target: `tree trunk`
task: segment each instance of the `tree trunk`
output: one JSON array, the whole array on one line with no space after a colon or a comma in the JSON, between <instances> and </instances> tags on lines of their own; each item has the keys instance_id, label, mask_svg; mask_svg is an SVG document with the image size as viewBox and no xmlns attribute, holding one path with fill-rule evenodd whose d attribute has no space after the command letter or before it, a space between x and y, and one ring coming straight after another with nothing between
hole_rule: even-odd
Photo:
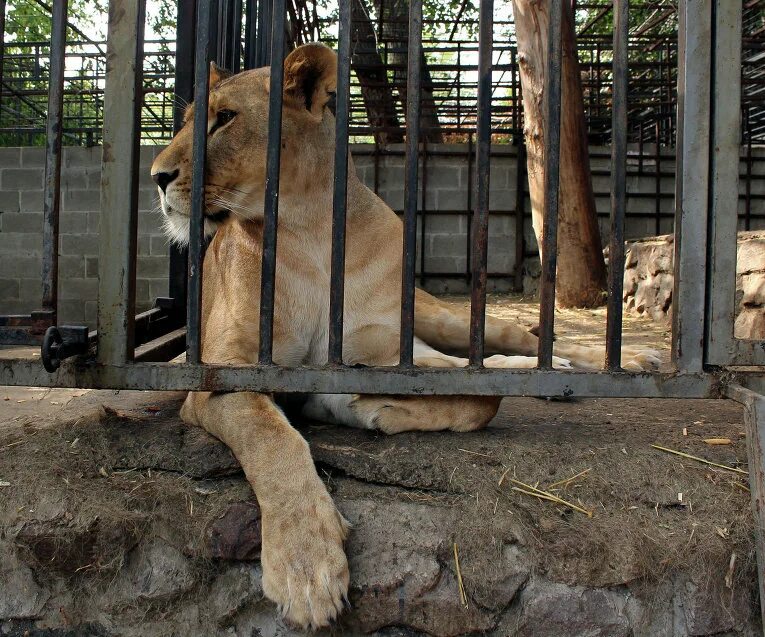
<instances>
[{"instance_id":1,"label":"tree trunk","mask_svg":"<svg viewBox=\"0 0 765 637\"><path fill-rule=\"evenodd\" d=\"M605 302L606 272L593 192L579 67L575 46L573 16L569 2L563 2L562 46L563 58L561 83L562 89L561 138L557 277L556 298L560 307L597 307ZM544 143L547 127L544 110L544 97L550 0L513 0L525 122L528 173L533 225L541 254L543 242L542 234L544 199Z\"/></svg>"},{"instance_id":2,"label":"tree trunk","mask_svg":"<svg viewBox=\"0 0 765 637\"><path fill-rule=\"evenodd\" d=\"M404 110L406 109L407 89L406 82L409 4L408 0L372 0L378 16L382 11L382 35L389 45L387 60L387 64L394 67L393 74L393 82L397 89ZM437 106L433 95L434 83L425 56L421 53L421 89L420 140L438 144L444 140L438 117Z\"/></svg>"},{"instance_id":3,"label":"tree trunk","mask_svg":"<svg viewBox=\"0 0 765 637\"><path fill-rule=\"evenodd\" d=\"M353 53L351 63L359 81L362 97L370 126L375 130L375 140L381 144L403 142L403 129L398 121L392 87L389 81L383 60L377 48L377 42L374 27L362 0L351 0L352 20L352 37Z\"/></svg>"}]
</instances>

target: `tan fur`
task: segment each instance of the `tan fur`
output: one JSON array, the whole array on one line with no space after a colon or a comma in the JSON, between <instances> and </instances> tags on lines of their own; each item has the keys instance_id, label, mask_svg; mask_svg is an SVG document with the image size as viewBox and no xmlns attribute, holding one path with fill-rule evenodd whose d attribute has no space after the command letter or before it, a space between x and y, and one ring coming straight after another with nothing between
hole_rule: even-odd
<instances>
[{"instance_id":1,"label":"tan fur","mask_svg":"<svg viewBox=\"0 0 765 637\"><path fill-rule=\"evenodd\" d=\"M323 627L339 613L348 588L348 568L342 545L347 528L316 472L306 444L269 396L252 393L213 394L191 393L180 413L185 421L202 426L233 449L255 491L263 511L263 589L290 622L305 627ZM274 326L274 361L282 366L326 363L334 141L334 119L326 107L336 79L335 53L320 45L307 45L292 52L286 60ZM228 208L233 214L223 222L207 221L207 232L217 231L205 256L203 279L203 361L232 364L253 363L257 360L263 201L269 84L269 69L260 69L225 78L215 67L211 75L206 202L209 215ZM398 362L402 225L391 209L360 182L349 159L344 329L344 361L349 364L394 365ZM341 396L313 395L303 410L307 416L395 433L406 430L470 430L485 426L497 412L499 398ZM466 365L469 314L417 290L415 360L417 365L457 367ZM154 162L152 174L180 172L161 197L169 233L179 240L187 237L191 176L192 112L185 126ZM517 325L487 317L487 367L534 367L537 338ZM596 368L602 364L601 351L557 342L556 365ZM630 353L634 366L653 363L650 353ZM215 128L221 111L237 113L226 125Z\"/></svg>"}]
</instances>

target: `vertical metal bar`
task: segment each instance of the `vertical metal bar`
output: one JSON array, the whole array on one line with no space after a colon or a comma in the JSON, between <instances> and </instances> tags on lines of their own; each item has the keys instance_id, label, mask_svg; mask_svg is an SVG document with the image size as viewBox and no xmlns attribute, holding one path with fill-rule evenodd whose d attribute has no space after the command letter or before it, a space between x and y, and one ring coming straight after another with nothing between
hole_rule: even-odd
<instances>
[{"instance_id":1,"label":"vertical metal bar","mask_svg":"<svg viewBox=\"0 0 765 637\"><path fill-rule=\"evenodd\" d=\"M43 212L42 308L52 311L56 321L57 307L58 265L58 250L60 199L61 154L63 123L63 100L68 0L53 3L50 71L47 120Z\"/></svg>"},{"instance_id":2,"label":"vertical metal bar","mask_svg":"<svg viewBox=\"0 0 765 637\"><path fill-rule=\"evenodd\" d=\"M4 74L5 39L4 41L5 33L6 11L6 0L0 0L0 86L1 88ZM2 92L0 89L0 99Z\"/></svg>"},{"instance_id":3,"label":"vertical metal bar","mask_svg":"<svg viewBox=\"0 0 765 637\"><path fill-rule=\"evenodd\" d=\"M473 162L474 156L473 137L474 133L472 131L468 133L467 164L466 211L466 219L467 223L466 232L466 256L465 275L468 282L471 280L472 272L472 230L474 210L473 201L473 188L474 184L473 179Z\"/></svg>"},{"instance_id":4,"label":"vertical metal bar","mask_svg":"<svg viewBox=\"0 0 765 637\"><path fill-rule=\"evenodd\" d=\"M492 66L493 40L493 0L481 0L479 12L478 111L477 115L476 178L476 206L473 221L472 241L474 246L471 256L471 306L469 348L469 361L472 366L482 366L484 355L484 339L486 295L490 170Z\"/></svg>"},{"instance_id":5,"label":"vertical metal bar","mask_svg":"<svg viewBox=\"0 0 765 637\"><path fill-rule=\"evenodd\" d=\"M747 132L746 153L746 170L745 193L745 212L744 216L745 222L744 229L748 231L751 230L752 191L752 177L753 169L752 146L752 140L753 134L750 128L750 120L751 106L746 109L746 128Z\"/></svg>"},{"instance_id":6,"label":"vertical metal bar","mask_svg":"<svg viewBox=\"0 0 765 637\"><path fill-rule=\"evenodd\" d=\"M515 217L515 254L514 291L519 292L523 291L523 265L525 254L525 193L527 180L526 175L526 154L525 139L522 132L516 132L517 146L516 176Z\"/></svg>"},{"instance_id":7,"label":"vertical metal bar","mask_svg":"<svg viewBox=\"0 0 765 637\"><path fill-rule=\"evenodd\" d=\"M231 56L231 65L229 68L233 73L237 73L241 70L242 52L242 20L243 0L233 0L233 5L231 18L232 22L232 36L233 38Z\"/></svg>"},{"instance_id":8,"label":"vertical metal bar","mask_svg":"<svg viewBox=\"0 0 765 637\"><path fill-rule=\"evenodd\" d=\"M181 129L186 105L193 101L194 70L194 53L196 14L196 0L179 0L177 16L176 56L175 73L175 95L173 129L175 134ZM185 318L188 275L188 249L172 244L169 249L169 295L173 300L173 311L178 313L180 322Z\"/></svg>"},{"instance_id":9,"label":"vertical metal bar","mask_svg":"<svg viewBox=\"0 0 765 637\"><path fill-rule=\"evenodd\" d=\"M416 256L416 237L418 194L418 182L420 111L421 68L422 0L410 0L407 72L406 145L405 178L405 196L401 302L400 365L409 367L413 365L415 262Z\"/></svg>"},{"instance_id":10,"label":"vertical metal bar","mask_svg":"<svg viewBox=\"0 0 765 637\"><path fill-rule=\"evenodd\" d=\"M624 223L626 211L626 195L627 137L628 115L627 111L628 75L629 0L614 0L613 67L612 129L610 241L609 252L607 323L606 346L606 367L610 370L618 370L621 366L622 317L624 262Z\"/></svg>"},{"instance_id":11,"label":"vertical metal bar","mask_svg":"<svg viewBox=\"0 0 765 637\"><path fill-rule=\"evenodd\" d=\"M350 82L351 19L351 0L339 0L338 66L337 71L335 129L335 163L333 201L331 266L329 320L328 362L333 365L342 365L344 289L346 216L348 169L348 141Z\"/></svg>"},{"instance_id":12,"label":"vertical metal bar","mask_svg":"<svg viewBox=\"0 0 765 637\"><path fill-rule=\"evenodd\" d=\"M244 60L244 69L248 70L256 67L257 36L258 4L258 0L246 0L245 33Z\"/></svg>"},{"instance_id":13,"label":"vertical metal bar","mask_svg":"<svg viewBox=\"0 0 765 637\"><path fill-rule=\"evenodd\" d=\"M714 35L712 77L712 129L711 152L709 245L706 334L707 346L707 363L715 365L730 365L737 347L734 336L739 178L741 88L741 74L730 71L741 68L742 18L742 4L734 2L716 2L714 14Z\"/></svg>"},{"instance_id":14,"label":"vertical metal bar","mask_svg":"<svg viewBox=\"0 0 765 637\"><path fill-rule=\"evenodd\" d=\"M282 123L282 108L284 69L283 60L285 33L285 0L274 0L272 18L271 55L267 159L264 207L263 249L261 282L259 364L267 365L272 364L273 326L278 214L279 177Z\"/></svg>"},{"instance_id":15,"label":"vertical metal bar","mask_svg":"<svg viewBox=\"0 0 765 637\"><path fill-rule=\"evenodd\" d=\"M175 68L175 95L173 124L175 133L181 129L186 105L192 101L194 80L193 76L194 52L194 40L196 13L196 0L179 0L178 5L177 18Z\"/></svg>"},{"instance_id":16,"label":"vertical metal bar","mask_svg":"<svg viewBox=\"0 0 765 637\"><path fill-rule=\"evenodd\" d=\"M556 274L560 152L561 94L561 78L562 56L561 44L562 0L550 0L550 14L548 31L545 103L547 128L545 132L544 215L543 227L542 268L540 283L540 328L538 354L538 367L545 369L552 368L552 362Z\"/></svg>"},{"instance_id":17,"label":"vertical metal bar","mask_svg":"<svg viewBox=\"0 0 765 637\"><path fill-rule=\"evenodd\" d=\"M223 65L222 61L220 47L220 39L221 17L220 12L222 9L221 4L227 0L210 0L211 22L209 30L209 54L208 61L213 60L220 65Z\"/></svg>"},{"instance_id":18,"label":"vertical metal bar","mask_svg":"<svg viewBox=\"0 0 765 637\"><path fill-rule=\"evenodd\" d=\"M108 67L105 79L101 195L98 314L98 361L106 366L122 364L133 356L133 322L135 311L135 281L140 125L143 100L142 77L145 0L110 0L107 48Z\"/></svg>"},{"instance_id":19,"label":"vertical metal bar","mask_svg":"<svg viewBox=\"0 0 765 637\"><path fill-rule=\"evenodd\" d=\"M187 362L198 364L201 360L201 317L202 267L204 244L205 181L208 125L210 38L214 7L211 0L197 0L197 22L194 73L194 106L192 172L192 182L188 260L187 346Z\"/></svg>"},{"instance_id":20,"label":"vertical metal bar","mask_svg":"<svg viewBox=\"0 0 765 637\"><path fill-rule=\"evenodd\" d=\"M678 125L674 270L672 349L672 359L677 369L692 372L702 371L704 354L704 315L705 311L707 227L709 195L710 119L710 81L712 29L712 0L681 0L678 7L679 18L678 101Z\"/></svg>"},{"instance_id":21,"label":"vertical metal bar","mask_svg":"<svg viewBox=\"0 0 765 637\"><path fill-rule=\"evenodd\" d=\"M655 168L655 222L655 235L661 234L661 217L662 213L661 206L662 195L661 142L661 124L658 120L655 125L655 150L654 154Z\"/></svg>"},{"instance_id":22,"label":"vertical metal bar","mask_svg":"<svg viewBox=\"0 0 765 637\"><path fill-rule=\"evenodd\" d=\"M427 140L424 140L422 144L422 166L421 189L421 208L419 212L420 224L420 281L422 286L427 278L426 263L426 252L425 248L426 236L427 214L427 189L428 185L427 174L427 167L429 155Z\"/></svg>"},{"instance_id":23,"label":"vertical metal bar","mask_svg":"<svg viewBox=\"0 0 765 637\"><path fill-rule=\"evenodd\" d=\"M271 59L272 26L272 18L274 10L274 0L260 0L259 4L258 25L258 38L259 42L258 51L258 55L255 67L269 66Z\"/></svg>"}]
</instances>

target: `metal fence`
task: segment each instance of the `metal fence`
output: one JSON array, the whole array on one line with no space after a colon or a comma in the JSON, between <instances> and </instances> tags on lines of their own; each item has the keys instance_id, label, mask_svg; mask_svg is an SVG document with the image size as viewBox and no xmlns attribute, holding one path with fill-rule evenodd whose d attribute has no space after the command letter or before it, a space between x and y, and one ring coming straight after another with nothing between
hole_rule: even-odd
<instances>
[{"instance_id":1,"label":"metal fence","mask_svg":"<svg viewBox=\"0 0 765 637\"><path fill-rule=\"evenodd\" d=\"M441 369L417 367L414 359L415 259L420 130L422 0L410 0L407 74L405 204L403 228L399 365L388 367L345 366L342 355L348 140L350 132L351 7L349 0L340 1L330 291L326 366L284 367L272 359L282 104L285 0L258 5L251 61L253 66L271 64L261 283L258 363L247 365L204 364L201 359L201 290L204 249L203 218L209 62L213 32L223 33L232 20L215 21L222 4L233 12L234 1L182 0L186 9L196 8L196 29L186 23L184 45L194 44L193 184L187 296L183 267L171 270L171 299L160 300L156 309L136 317L134 311L138 150L142 120L143 0L113 0L107 50L111 62L104 86L98 332L56 326L57 259L66 2L55 2L46 141L44 311L28 317L3 317L6 328L35 331L50 323L43 346L45 370L38 359L0 360L0 384L161 390L545 396L732 397L748 405L747 427L758 549L763 545L763 399L738 385L762 378L750 367L765 364L765 343L733 338L741 97L741 74L729 72L742 66L742 4L725 0L683 0L679 1L675 290L673 296L672 371L667 373L629 372L621 368L622 294L628 127L628 0L617 0L613 48L612 195L606 365L603 371L565 371L552 369L556 271L561 100L561 0L551 0L547 59L544 220L538 367L530 370L484 368L488 208L492 100L493 0L481 0L474 168L476 193L471 235L471 301L468 368ZM187 355L184 364L166 362L185 344ZM761 576L765 566L759 550Z\"/></svg>"},{"instance_id":2,"label":"metal fence","mask_svg":"<svg viewBox=\"0 0 765 637\"><path fill-rule=\"evenodd\" d=\"M349 130L352 139L382 144L404 141L406 78L406 16L366 15L361 2L354 0L352 7L352 43ZM465 35L476 26L470 19L459 17L423 20L422 60L425 64L422 99L422 138L426 141L463 141L476 130L477 43ZM639 155L650 159L650 150L642 151L643 143L674 145L677 99L677 35L669 27L678 20L673 9L663 13L663 22L633 29L628 41L630 64L628 111L628 141L640 144ZM4 145L44 144L47 91L50 69L50 43L10 41L5 44L0 97L0 142ZM101 142L103 112L106 42L81 39L67 41L64 92L64 144L95 145ZM174 130L176 79L181 97L191 79L184 35L180 39L145 41L142 78L144 98L141 132L144 143L169 142ZM612 16L611 4L579 3L579 7L599 9L594 19L578 23L577 45L589 138L592 144L608 144L611 139L612 36L599 33L598 24ZM494 143L518 141L523 125L519 64L512 20L494 21L495 44L492 55L492 131ZM742 143L765 144L765 77L761 62L765 44L762 7L746 2L742 56ZM230 19L225 32L211 44L217 58L233 69L252 65L258 45L251 44L257 30ZM301 16L300 2L289 0L284 46L290 47L317 37L334 46L336 19ZM253 13L257 2L247 2L247 11Z\"/></svg>"}]
</instances>

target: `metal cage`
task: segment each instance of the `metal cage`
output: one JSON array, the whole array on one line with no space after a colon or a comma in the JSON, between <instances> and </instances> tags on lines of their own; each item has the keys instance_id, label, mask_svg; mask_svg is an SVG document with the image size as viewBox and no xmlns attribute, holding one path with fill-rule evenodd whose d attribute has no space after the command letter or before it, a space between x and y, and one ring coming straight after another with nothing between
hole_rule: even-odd
<instances>
[{"instance_id":1,"label":"metal cage","mask_svg":"<svg viewBox=\"0 0 765 637\"><path fill-rule=\"evenodd\" d=\"M249 68L272 63L265 195L259 354L256 365L212 365L201 362L201 316L204 183L209 62L213 56L235 70L241 53L232 34L242 29L242 0L179 0L179 58L194 59L193 77L178 70L177 93L195 100L191 234L188 255L176 251L171 260L170 296L149 312L135 316L135 285L138 153L140 134L144 0L110 0L103 134L98 330L56 327L57 256L62 129L61 124L66 0L55 0L45 168L43 310L27 317L5 317L6 329L25 328L39 334L49 325L42 351L49 372L35 359L0 359L0 384L119 389L396 394L459 394L515 396L728 397L746 404L750 472L756 523L761 593L765 569L764 398L745 387L758 388L762 377L755 367L765 365L765 343L734 338L736 242L740 143L741 75L726 70L741 67L742 3L725 0L683 0L679 1L677 155L672 352L671 373L632 373L620 368L627 152L628 0L614 0L611 226L606 369L594 372L552 370L556 270L561 98L561 25L563 0L551 0L547 65L544 222L538 367L527 371L483 368L487 265L493 0L480 0L477 127L474 160L475 199L472 219L470 365L462 369L416 368L413 357L421 68L422 0L410 0L407 81L405 198L399 365L391 367L352 367L343 364L343 310L351 48L351 1L340 0L336 109L335 166L327 363L320 367L282 367L272 359L283 73L286 0L262 0L246 4L244 61ZM186 344L186 362L173 364L168 361Z\"/></svg>"}]
</instances>

